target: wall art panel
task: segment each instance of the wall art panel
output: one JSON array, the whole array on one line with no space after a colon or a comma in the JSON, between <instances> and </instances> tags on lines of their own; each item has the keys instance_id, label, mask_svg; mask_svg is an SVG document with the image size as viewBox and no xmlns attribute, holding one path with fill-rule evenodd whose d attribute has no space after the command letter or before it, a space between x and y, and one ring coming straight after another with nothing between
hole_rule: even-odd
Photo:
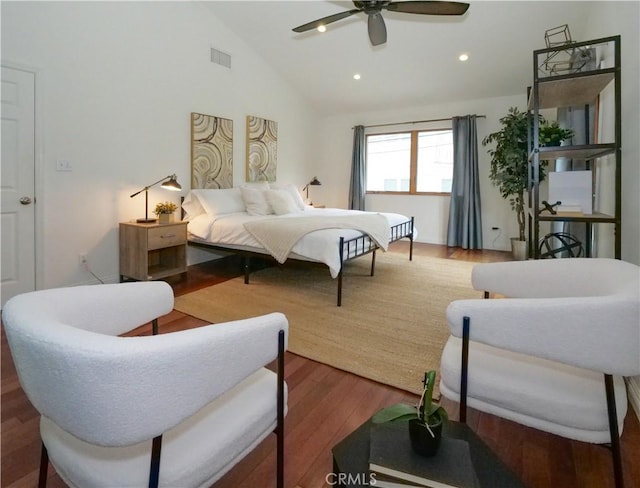
<instances>
[{"instance_id":1,"label":"wall art panel","mask_svg":"<svg viewBox=\"0 0 640 488\"><path fill-rule=\"evenodd\" d=\"M253 116L247 116L247 152L246 175L246 181L251 182L263 181L276 182L277 158L277 122Z\"/></svg>"},{"instance_id":2,"label":"wall art panel","mask_svg":"<svg viewBox=\"0 0 640 488\"><path fill-rule=\"evenodd\" d=\"M233 187L233 120L197 113L191 113L191 189L220 189Z\"/></svg>"}]
</instances>

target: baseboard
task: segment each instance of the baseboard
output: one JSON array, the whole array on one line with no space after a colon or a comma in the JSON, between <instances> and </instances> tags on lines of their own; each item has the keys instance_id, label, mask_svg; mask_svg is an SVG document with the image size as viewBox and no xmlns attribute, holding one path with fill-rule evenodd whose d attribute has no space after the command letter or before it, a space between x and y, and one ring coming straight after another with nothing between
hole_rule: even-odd
<instances>
[{"instance_id":1,"label":"baseboard","mask_svg":"<svg viewBox=\"0 0 640 488\"><path fill-rule=\"evenodd\" d=\"M630 402L635 413L640 421L640 376L636 376L634 377L626 378L629 402Z\"/></svg>"}]
</instances>

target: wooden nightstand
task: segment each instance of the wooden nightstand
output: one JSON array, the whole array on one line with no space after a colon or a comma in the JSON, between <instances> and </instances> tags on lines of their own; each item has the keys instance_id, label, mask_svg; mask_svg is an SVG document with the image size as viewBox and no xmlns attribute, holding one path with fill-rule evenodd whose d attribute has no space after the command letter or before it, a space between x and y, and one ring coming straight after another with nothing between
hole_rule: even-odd
<instances>
[{"instance_id":1,"label":"wooden nightstand","mask_svg":"<svg viewBox=\"0 0 640 488\"><path fill-rule=\"evenodd\" d=\"M126 222L119 224L120 281L124 281L127 278L143 281L159 279L176 274L186 272L187 268L186 254L187 238L187 222L171 223L167 224Z\"/></svg>"}]
</instances>

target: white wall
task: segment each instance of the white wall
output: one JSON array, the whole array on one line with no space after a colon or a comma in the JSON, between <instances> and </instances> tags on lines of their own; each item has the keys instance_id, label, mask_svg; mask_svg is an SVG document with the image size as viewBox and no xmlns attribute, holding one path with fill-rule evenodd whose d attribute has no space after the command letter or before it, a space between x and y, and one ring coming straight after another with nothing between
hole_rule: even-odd
<instances>
[{"instance_id":1,"label":"white wall","mask_svg":"<svg viewBox=\"0 0 640 488\"><path fill-rule=\"evenodd\" d=\"M640 2L594 2L590 18L585 30L585 39L593 39L621 34L622 132L621 136L622 148L622 260L640 264L640 132L639 128L640 94L640 56L638 55L640 22Z\"/></svg>"},{"instance_id":2,"label":"white wall","mask_svg":"<svg viewBox=\"0 0 640 488\"><path fill-rule=\"evenodd\" d=\"M302 187L312 172L307 156L315 147L315 115L309 107L268 65L216 19L205 6L192 2L2 2L2 62L32 68L37 71L38 127L37 195L38 233L38 289L93 281L79 266L78 253L86 253L93 271L107 281L116 281L118 274L118 223L144 215L144 194L132 199L128 195L166 175L176 173L186 193L190 185L190 112L197 112L229 118L234 120L234 183L245 181L245 119L250 114L278 121L278 181L295 183ZM209 51L212 46L232 55L232 70L209 62ZM157 187L149 191L149 207L164 199L178 202L180 196ZM55 172L56 159L67 159L73 166L72 172Z\"/></svg>"},{"instance_id":3,"label":"white wall","mask_svg":"<svg viewBox=\"0 0 640 488\"><path fill-rule=\"evenodd\" d=\"M313 200L333 206L347 207L348 201L353 134L352 127L359 124L368 125L446 118L458 115L475 114L487 116L477 121L479 166L484 248L508 250L510 246L509 238L518 235L518 228L515 214L489 180L490 160L487 150L481 143L483 138L500 128L499 119L507 113L509 107L515 106L522 110L526 108L525 86L522 95L407 108L383 112L373 112L324 118L321 129L323 140L327 141L321 151L321 160L315 173L324 185L313 189ZM445 244L449 206L449 196L415 196L367 195L366 201L366 210L396 212L415 217L419 242ZM499 227L500 231L492 231L491 227Z\"/></svg>"}]
</instances>

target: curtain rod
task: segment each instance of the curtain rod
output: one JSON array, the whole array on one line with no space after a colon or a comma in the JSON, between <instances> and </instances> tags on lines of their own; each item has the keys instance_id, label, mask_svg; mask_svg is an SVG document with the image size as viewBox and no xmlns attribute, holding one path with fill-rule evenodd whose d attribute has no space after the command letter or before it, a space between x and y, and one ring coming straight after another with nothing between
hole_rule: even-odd
<instances>
[{"instance_id":1,"label":"curtain rod","mask_svg":"<svg viewBox=\"0 0 640 488\"><path fill-rule=\"evenodd\" d=\"M400 125L412 124L432 122L449 121L453 119L453 117L448 117L450 118L445 118L425 120L411 121L385 124L369 125L363 127L365 128L383 127L387 126ZM486 118L486 115L476 115L477 118Z\"/></svg>"}]
</instances>

